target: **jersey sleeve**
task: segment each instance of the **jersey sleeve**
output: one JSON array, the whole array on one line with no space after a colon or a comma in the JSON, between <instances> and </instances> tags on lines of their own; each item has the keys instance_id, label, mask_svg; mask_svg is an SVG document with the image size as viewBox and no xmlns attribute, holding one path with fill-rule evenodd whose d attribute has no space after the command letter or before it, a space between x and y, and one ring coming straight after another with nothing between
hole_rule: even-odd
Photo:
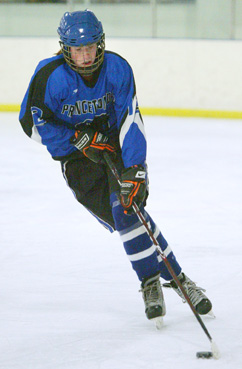
<instances>
[{"instance_id":1,"label":"jersey sleeve","mask_svg":"<svg viewBox=\"0 0 242 369\"><path fill-rule=\"evenodd\" d=\"M33 76L21 106L19 119L23 129L29 137L46 146L47 149L54 159L59 160L64 157L69 155L77 149L71 145L69 141L75 132L62 121L57 119L54 112L57 108L58 100L54 93L55 87L57 87L50 83L51 76L55 69L63 63L62 59L58 59L45 65L40 64L37 68Z\"/></svg>"},{"instance_id":2,"label":"jersey sleeve","mask_svg":"<svg viewBox=\"0 0 242 369\"><path fill-rule=\"evenodd\" d=\"M147 146L144 126L137 99L135 83L132 69L126 61L123 61L121 71L118 72L120 82L115 95L115 109L119 130L119 140L122 151L122 157L125 167L129 167L133 165L140 164L145 165Z\"/></svg>"}]
</instances>

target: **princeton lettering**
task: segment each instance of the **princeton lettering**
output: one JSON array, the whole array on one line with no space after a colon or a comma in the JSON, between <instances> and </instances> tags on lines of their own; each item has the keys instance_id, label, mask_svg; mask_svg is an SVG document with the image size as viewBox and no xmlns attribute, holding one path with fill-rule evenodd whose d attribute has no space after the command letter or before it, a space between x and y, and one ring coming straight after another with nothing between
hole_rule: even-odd
<instances>
[{"instance_id":1,"label":"princeton lettering","mask_svg":"<svg viewBox=\"0 0 242 369\"><path fill-rule=\"evenodd\" d=\"M62 107L61 114L66 115L71 118L74 115L95 114L96 114L97 110L106 110L108 104L114 102L114 98L113 94L109 92L109 93L98 99L88 100L80 100L76 101L75 105L69 104L64 104Z\"/></svg>"}]
</instances>

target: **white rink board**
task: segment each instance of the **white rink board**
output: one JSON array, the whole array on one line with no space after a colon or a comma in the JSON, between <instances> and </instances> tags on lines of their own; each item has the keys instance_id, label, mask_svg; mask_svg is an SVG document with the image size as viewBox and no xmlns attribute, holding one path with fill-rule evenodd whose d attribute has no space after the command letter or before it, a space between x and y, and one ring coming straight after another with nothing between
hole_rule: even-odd
<instances>
[{"instance_id":1,"label":"white rink board","mask_svg":"<svg viewBox=\"0 0 242 369\"><path fill-rule=\"evenodd\" d=\"M106 48L122 55L131 64L135 75L139 105L145 107L196 109L231 111L242 111L242 70L241 66L242 54L242 41L191 40L147 39L127 39L111 38L106 40ZM19 104L22 100L30 79L39 60L52 56L59 49L58 38L9 38L0 38L0 48L2 52L0 60L1 79L0 104Z\"/></svg>"}]
</instances>

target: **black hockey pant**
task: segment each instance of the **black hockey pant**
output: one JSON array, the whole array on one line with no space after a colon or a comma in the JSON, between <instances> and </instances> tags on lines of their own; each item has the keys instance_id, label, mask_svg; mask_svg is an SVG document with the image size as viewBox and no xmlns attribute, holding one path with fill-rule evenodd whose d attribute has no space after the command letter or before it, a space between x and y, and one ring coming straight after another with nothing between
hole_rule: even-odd
<instances>
[{"instance_id":1,"label":"black hockey pant","mask_svg":"<svg viewBox=\"0 0 242 369\"><path fill-rule=\"evenodd\" d=\"M144 278L148 277L158 272L161 272L161 277L167 280L171 279L170 275L161 259L157 254L155 247L135 214L130 216L125 214L124 210L119 201L117 195L119 188L117 181L109 169L104 165L96 164L86 158L78 158L78 159L67 161L62 163L62 171L68 185L72 190L77 200L91 212L97 219L102 224L111 231L118 230L127 255L140 281ZM158 228L148 213L142 208L141 210L158 241L177 275L182 271L170 247ZM116 166L120 172L123 166L121 159L116 162Z\"/></svg>"}]
</instances>

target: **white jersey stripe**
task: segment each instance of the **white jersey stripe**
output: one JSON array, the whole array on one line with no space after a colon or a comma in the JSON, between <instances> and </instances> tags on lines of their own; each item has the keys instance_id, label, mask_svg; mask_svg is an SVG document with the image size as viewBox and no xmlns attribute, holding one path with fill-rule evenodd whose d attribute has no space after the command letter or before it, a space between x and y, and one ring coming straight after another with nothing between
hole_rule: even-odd
<instances>
[{"instance_id":1,"label":"white jersey stripe","mask_svg":"<svg viewBox=\"0 0 242 369\"><path fill-rule=\"evenodd\" d=\"M42 144L42 138L39 133L37 127L34 125L32 129L31 139L32 139L37 142L41 144Z\"/></svg>"},{"instance_id":2,"label":"white jersey stripe","mask_svg":"<svg viewBox=\"0 0 242 369\"><path fill-rule=\"evenodd\" d=\"M133 114L131 116L128 111L128 114L125 121L122 126L119 137L120 142L120 146L122 149L124 139L130 127L134 120L134 117L136 109L136 103L137 99L136 96L135 96L132 103Z\"/></svg>"},{"instance_id":3,"label":"white jersey stripe","mask_svg":"<svg viewBox=\"0 0 242 369\"><path fill-rule=\"evenodd\" d=\"M119 138L120 142L120 146L122 149L124 139L132 124L133 123L137 124L144 137L146 137L145 133L144 126L143 122L141 121L139 112L136 108L137 104L137 98L138 97L134 96L132 104L132 109L133 113L132 114L128 114L125 121L122 126L121 131L120 129L120 134Z\"/></svg>"}]
</instances>

